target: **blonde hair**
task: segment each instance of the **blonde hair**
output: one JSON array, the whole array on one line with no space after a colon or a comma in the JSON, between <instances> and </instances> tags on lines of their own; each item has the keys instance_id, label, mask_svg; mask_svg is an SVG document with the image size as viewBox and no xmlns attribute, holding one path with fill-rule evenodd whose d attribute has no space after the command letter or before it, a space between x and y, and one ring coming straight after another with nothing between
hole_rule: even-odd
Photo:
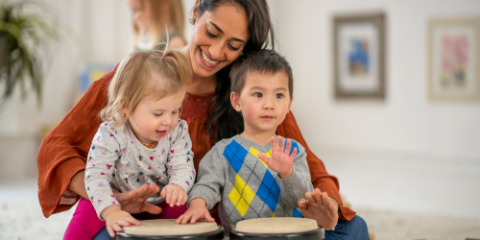
<instances>
[{"instance_id":1,"label":"blonde hair","mask_svg":"<svg viewBox=\"0 0 480 240\"><path fill-rule=\"evenodd\" d=\"M177 30L180 37L184 38L184 13L182 1L183 0L140 0L141 4L142 11L145 11L145 5L148 3L150 7L149 11L152 11L153 23L152 22L153 29L153 36L155 41L159 41L163 34L169 30L165 28L167 23L171 23L172 27ZM137 43L140 37L140 30L132 20L132 24L135 44ZM161 13L163 7L168 1L170 4L170 8L169 19L166 19L166 15ZM159 44L161 42L155 42L155 45Z\"/></svg>"},{"instance_id":2,"label":"blonde hair","mask_svg":"<svg viewBox=\"0 0 480 240\"><path fill-rule=\"evenodd\" d=\"M189 71L187 59L179 52L174 50L167 50L163 51L155 50L149 50L145 51L132 53L122 60L108 88L108 101L106 106L100 113L100 117L103 121L114 122L112 127L116 128L122 125L127 121L129 114L134 111L136 107L143 97L152 95L159 99L178 92L183 91L186 93L186 83L189 75ZM161 78L154 79L151 73L156 73L160 74ZM127 109L126 113L121 109Z\"/></svg>"}]
</instances>

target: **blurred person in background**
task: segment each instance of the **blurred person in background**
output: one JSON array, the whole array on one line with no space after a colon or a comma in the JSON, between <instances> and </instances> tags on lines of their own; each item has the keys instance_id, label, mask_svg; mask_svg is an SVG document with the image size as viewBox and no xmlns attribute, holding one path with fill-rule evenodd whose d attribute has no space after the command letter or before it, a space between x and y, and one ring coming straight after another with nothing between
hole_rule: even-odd
<instances>
[{"instance_id":1,"label":"blurred person in background","mask_svg":"<svg viewBox=\"0 0 480 240\"><path fill-rule=\"evenodd\" d=\"M181 0L127 0L127 4L131 10L132 16L133 47L135 51L149 50L154 49L161 50L165 50L165 44L169 39L169 47L178 48L183 48L186 44L184 38L184 12L182 2Z\"/></svg>"}]
</instances>

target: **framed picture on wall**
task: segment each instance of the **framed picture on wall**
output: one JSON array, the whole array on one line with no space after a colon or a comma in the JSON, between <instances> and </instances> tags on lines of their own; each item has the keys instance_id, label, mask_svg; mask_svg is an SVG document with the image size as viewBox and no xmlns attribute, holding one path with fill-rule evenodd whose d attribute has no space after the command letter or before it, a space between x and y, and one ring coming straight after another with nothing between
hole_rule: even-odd
<instances>
[{"instance_id":1,"label":"framed picture on wall","mask_svg":"<svg viewBox=\"0 0 480 240\"><path fill-rule=\"evenodd\" d=\"M459 100L480 100L480 17L473 17L469 18L437 18L429 20L428 43L429 74L428 89L430 99Z\"/></svg>"},{"instance_id":2,"label":"framed picture on wall","mask_svg":"<svg viewBox=\"0 0 480 240\"><path fill-rule=\"evenodd\" d=\"M334 54L334 90L336 99L355 99L366 98L383 100L385 97L386 74L385 67L386 54L385 47L385 15L382 13L374 13L372 14L334 16L333 36Z\"/></svg>"}]
</instances>

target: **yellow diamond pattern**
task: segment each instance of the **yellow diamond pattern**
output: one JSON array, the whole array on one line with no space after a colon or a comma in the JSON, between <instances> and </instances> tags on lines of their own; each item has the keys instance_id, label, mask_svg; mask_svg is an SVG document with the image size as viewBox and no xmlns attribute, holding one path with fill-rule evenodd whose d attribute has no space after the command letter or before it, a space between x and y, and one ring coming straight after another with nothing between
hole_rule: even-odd
<instances>
[{"instance_id":1,"label":"yellow diamond pattern","mask_svg":"<svg viewBox=\"0 0 480 240\"><path fill-rule=\"evenodd\" d=\"M237 173L235 180L235 188L233 188L228 197L232 202L241 215L243 217L247 211L255 195L255 193L245 182ZM242 194L238 191L242 191L243 190Z\"/></svg>"},{"instance_id":2,"label":"yellow diamond pattern","mask_svg":"<svg viewBox=\"0 0 480 240\"><path fill-rule=\"evenodd\" d=\"M249 153L250 153L256 157L257 157L257 159L266 167L264 168L268 168L268 165L262 160L258 157L258 153L260 153L260 151L252 147L249 149ZM264 154L268 157L270 158L271 156L271 150L265 153L262 154Z\"/></svg>"},{"instance_id":3,"label":"yellow diamond pattern","mask_svg":"<svg viewBox=\"0 0 480 240\"><path fill-rule=\"evenodd\" d=\"M276 217L276 216L273 212L272 217Z\"/></svg>"}]
</instances>

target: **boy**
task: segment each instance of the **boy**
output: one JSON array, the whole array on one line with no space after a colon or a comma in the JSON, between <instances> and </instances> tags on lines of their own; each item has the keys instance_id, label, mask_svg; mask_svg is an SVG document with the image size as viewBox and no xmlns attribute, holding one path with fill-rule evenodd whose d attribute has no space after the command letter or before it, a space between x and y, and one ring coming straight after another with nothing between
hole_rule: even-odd
<instances>
[{"instance_id":1,"label":"boy","mask_svg":"<svg viewBox=\"0 0 480 240\"><path fill-rule=\"evenodd\" d=\"M242 113L244 121L244 132L231 138L219 141L207 154L199 166L197 182L190 191L188 202L189 209L176 220L178 224L186 224L189 220L193 223L198 219L204 219L213 222L208 210L214 207L218 202L223 201L219 210L223 225L227 231L240 220L265 217L302 217L297 207L297 200L303 197L305 193L313 191L304 148L297 143L289 139L285 143L282 137L278 136L278 146L275 138L277 126L282 123L292 104L293 78L291 69L287 61L275 51L263 50L258 52L244 55L238 59L232 67L230 74L232 82L230 101L235 110Z\"/></svg>"}]
</instances>

